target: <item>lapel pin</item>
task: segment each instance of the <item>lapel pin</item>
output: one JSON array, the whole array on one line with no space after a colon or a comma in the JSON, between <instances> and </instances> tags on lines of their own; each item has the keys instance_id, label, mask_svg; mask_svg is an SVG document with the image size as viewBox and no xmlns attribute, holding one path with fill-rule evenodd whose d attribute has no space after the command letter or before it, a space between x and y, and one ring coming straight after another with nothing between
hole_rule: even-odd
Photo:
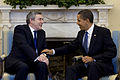
<instances>
[{"instance_id":1,"label":"lapel pin","mask_svg":"<svg viewBox=\"0 0 120 80\"><path fill-rule=\"evenodd\" d=\"M94 34L94 37L96 37L96 34Z\"/></svg>"}]
</instances>

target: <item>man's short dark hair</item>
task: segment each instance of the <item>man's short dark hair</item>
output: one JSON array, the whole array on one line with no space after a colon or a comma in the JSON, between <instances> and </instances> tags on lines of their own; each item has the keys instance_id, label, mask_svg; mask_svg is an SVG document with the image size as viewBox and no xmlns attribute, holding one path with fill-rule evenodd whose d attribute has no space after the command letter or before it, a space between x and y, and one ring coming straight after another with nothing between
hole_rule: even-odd
<instances>
[{"instance_id":1,"label":"man's short dark hair","mask_svg":"<svg viewBox=\"0 0 120 80\"><path fill-rule=\"evenodd\" d=\"M86 9L84 10L80 10L82 11L78 12L78 16L79 14L80 16L83 20L89 19L89 20L92 24L93 22L94 17L92 12L91 11L91 10Z\"/></svg>"},{"instance_id":2,"label":"man's short dark hair","mask_svg":"<svg viewBox=\"0 0 120 80\"><path fill-rule=\"evenodd\" d=\"M42 13L41 12L37 12L33 11L35 12L29 12L27 16L26 17L26 23L29 24L30 23L30 19L34 20L36 15L38 14L42 15Z\"/></svg>"}]
</instances>

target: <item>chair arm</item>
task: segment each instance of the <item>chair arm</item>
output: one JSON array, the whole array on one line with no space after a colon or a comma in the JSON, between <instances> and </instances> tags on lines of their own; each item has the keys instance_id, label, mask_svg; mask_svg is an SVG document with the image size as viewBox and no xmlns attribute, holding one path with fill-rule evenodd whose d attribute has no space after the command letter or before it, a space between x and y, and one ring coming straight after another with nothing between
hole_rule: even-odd
<instances>
[{"instance_id":1,"label":"chair arm","mask_svg":"<svg viewBox=\"0 0 120 80\"><path fill-rule=\"evenodd\" d=\"M6 57L6 55L4 54L0 56L0 78L1 80L3 75L4 69L4 64L3 63Z\"/></svg>"},{"instance_id":2,"label":"chair arm","mask_svg":"<svg viewBox=\"0 0 120 80\"><path fill-rule=\"evenodd\" d=\"M7 56L4 54L0 56L0 58L3 62Z\"/></svg>"},{"instance_id":3,"label":"chair arm","mask_svg":"<svg viewBox=\"0 0 120 80\"><path fill-rule=\"evenodd\" d=\"M75 56L72 58L73 62L77 62L82 60L82 55L78 55L80 56Z\"/></svg>"}]
</instances>

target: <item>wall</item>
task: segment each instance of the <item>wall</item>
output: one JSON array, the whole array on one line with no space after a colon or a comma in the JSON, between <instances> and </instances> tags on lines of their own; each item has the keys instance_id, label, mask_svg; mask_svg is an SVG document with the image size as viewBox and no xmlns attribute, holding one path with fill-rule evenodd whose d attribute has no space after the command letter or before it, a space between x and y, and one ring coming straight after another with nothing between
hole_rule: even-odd
<instances>
[{"instance_id":1,"label":"wall","mask_svg":"<svg viewBox=\"0 0 120 80\"><path fill-rule=\"evenodd\" d=\"M120 17L120 13L119 15L120 11L120 0L104 0L106 4L111 5L112 3L113 7L114 8L109 11L109 16L108 14L109 18L108 17L109 28L111 30L120 30L120 19L119 21ZM4 5L6 4L2 2L5 0L0 0L0 5ZM0 18L0 20L1 20L1 19Z\"/></svg>"},{"instance_id":2,"label":"wall","mask_svg":"<svg viewBox=\"0 0 120 80\"><path fill-rule=\"evenodd\" d=\"M6 4L2 2L5 0L0 0L0 5L4 5Z\"/></svg>"},{"instance_id":3,"label":"wall","mask_svg":"<svg viewBox=\"0 0 120 80\"><path fill-rule=\"evenodd\" d=\"M111 5L112 3L113 7L109 12L109 16L108 14L109 18L108 20L109 22L109 28L112 30L120 30L120 0L104 0L106 3L107 4Z\"/></svg>"}]
</instances>

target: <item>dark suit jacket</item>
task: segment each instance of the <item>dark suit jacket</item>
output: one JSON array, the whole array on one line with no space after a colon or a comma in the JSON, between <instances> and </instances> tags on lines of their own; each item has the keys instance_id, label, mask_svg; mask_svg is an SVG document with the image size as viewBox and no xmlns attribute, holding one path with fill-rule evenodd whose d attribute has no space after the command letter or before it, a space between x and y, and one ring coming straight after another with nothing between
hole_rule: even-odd
<instances>
[{"instance_id":1,"label":"dark suit jacket","mask_svg":"<svg viewBox=\"0 0 120 80\"><path fill-rule=\"evenodd\" d=\"M40 52L44 49L46 48L45 35L45 31L43 30L39 30L37 33L37 41L38 51L38 55L37 55L35 51L34 43L32 34L28 25L19 25L15 27L13 39L12 49L10 53L6 59L6 61L5 66L8 67L9 67L15 63L19 60L25 62L33 62L37 56L40 55Z\"/></svg>"},{"instance_id":2,"label":"dark suit jacket","mask_svg":"<svg viewBox=\"0 0 120 80\"><path fill-rule=\"evenodd\" d=\"M113 72L112 57L113 59L116 55L117 54L116 47L111 37L111 34L109 29L101 27L99 27L95 25L92 35L90 44L89 49L88 56L89 56L93 57L96 61L96 62L100 63L100 66L103 66L105 70L108 70L108 68L111 74ZM80 49L80 51L84 56L88 55L85 53L85 51L82 45L83 38L85 31L81 30L80 32L79 30L77 37L71 44L64 46L60 48L56 48L55 50L55 54L59 55L67 53L70 53L78 49Z\"/></svg>"}]
</instances>

